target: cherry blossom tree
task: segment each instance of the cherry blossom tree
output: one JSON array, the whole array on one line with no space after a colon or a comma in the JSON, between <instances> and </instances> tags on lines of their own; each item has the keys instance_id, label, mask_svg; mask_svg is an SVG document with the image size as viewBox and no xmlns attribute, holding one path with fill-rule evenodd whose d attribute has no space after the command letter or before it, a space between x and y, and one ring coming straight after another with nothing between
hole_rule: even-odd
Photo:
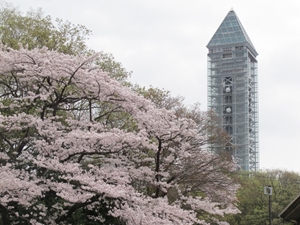
<instances>
[{"instance_id":1,"label":"cherry blossom tree","mask_svg":"<svg viewBox=\"0 0 300 225\"><path fill-rule=\"evenodd\" d=\"M192 119L198 126L198 130L200 134L204 138L202 142L203 145L208 145L213 146L212 150L219 154L229 154L233 155L232 152L227 152L227 147L235 148L230 143L231 138L224 129L220 128L221 127L219 119L215 112L211 111L204 111L200 110L200 103L196 103L190 106L186 106L184 103L184 97L180 96L175 97L171 96L170 92L164 89L155 88L151 86L150 88L141 87L136 84L132 85L132 89L146 98L151 100L157 108L164 108L175 111L174 112L177 118L183 118L181 117Z\"/></svg>"},{"instance_id":2,"label":"cherry blossom tree","mask_svg":"<svg viewBox=\"0 0 300 225\"><path fill-rule=\"evenodd\" d=\"M238 186L230 177L230 173L236 170L236 163L209 152L203 148L203 137L199 131L198 125L193 119L183 116L177 117L175 111L156 107L152 102L137 94L110 77L97 66L97 55L88 58L81 56L73 56L51 51L46 48L29 50L22 48L18 50L1 47L0 56L0 213L3 224L75 224L76 216L84 217L85 224L127 224L131 225L174 224L209 224L199 218L201 211L214 215L239 212L234 204L236 200L235 196Z\"/></svg>"},{"instance_id":3,"label":"cherry blossom tree","mask_svg":"<svg viewBox=\"0 0 300 225\"><path fill-rule=\"evenodd\" d=\"M76 24L57 18L53 18L49 15L44 14L41 8L35 9L37 10L32 9L25 14L12 4L1 0L0 9L0 39L2 44L15 49L19 49L19 43L20 43L30 49L46 47L50 50L61 52L66 54L75 55L81 54L92 55L96 52L89 48L86 42L92 33L93 32L84 26L85 25ZM130 77L131 73L124 68L121 63L115 60L112 54L103 52L98 53L101 57L98 58L97 63L103 71L107 72L110 76L119 81L123 84L128 86L128 78Z\"/></svg>"}]
</instances>

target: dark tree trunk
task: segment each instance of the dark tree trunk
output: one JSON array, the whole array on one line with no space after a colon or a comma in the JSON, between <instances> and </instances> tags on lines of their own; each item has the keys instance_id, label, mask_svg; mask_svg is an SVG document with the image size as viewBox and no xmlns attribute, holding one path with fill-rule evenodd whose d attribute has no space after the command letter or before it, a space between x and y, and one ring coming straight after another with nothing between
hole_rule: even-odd
<instances>
[{"instance_id":1,"label":"dark tree trunk","mask_svg":"<svg viewBox=\"0 0 300 225\"><path fill-rule=\"evenodd\" d=\"M10 222L9 210L8 212L7 208L1 205L0 204L0 208L1 220L3 221L1 221L3 225L8 225L12 224Z\"/></svg>"}]
</instances>

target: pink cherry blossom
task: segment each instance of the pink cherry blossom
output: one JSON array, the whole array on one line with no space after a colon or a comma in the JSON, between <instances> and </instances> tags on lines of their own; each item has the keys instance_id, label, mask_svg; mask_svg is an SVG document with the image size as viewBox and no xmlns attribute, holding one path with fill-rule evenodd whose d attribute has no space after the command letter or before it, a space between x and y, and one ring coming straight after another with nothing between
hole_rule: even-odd
<instances>
[{"instance_id":1,"label":"pink cherry blossom","mask_svg":"<svg viewBox=\"0 0 300 225\"><path fill-rule=\"evenodd\" d=\"M103 207L107 207L108 215L119 219L130 225L141 224L145 225L160 224L209 224L197 218L197 213L205 212L214 215L223 215L227 213L238 213L235 203L238 186L228 175L236 169L236 163L209 152L202 146L203 137L198 131L197 123L189 118L178 118L173 111L155 107L152 103L110 77L99 69L95 63L96 55L89 58L66 55L44 49L27 50L23 48L16 50L2 48L0 55L0 205L11 219L15 218L28 221L32 224L67 224L67 220L78 210L83 209L94 212ZM89 216L89 219L101 222L105 221L105 215ZM56 201L47 201L51 198Z\"/></svg>"}]
</instances>

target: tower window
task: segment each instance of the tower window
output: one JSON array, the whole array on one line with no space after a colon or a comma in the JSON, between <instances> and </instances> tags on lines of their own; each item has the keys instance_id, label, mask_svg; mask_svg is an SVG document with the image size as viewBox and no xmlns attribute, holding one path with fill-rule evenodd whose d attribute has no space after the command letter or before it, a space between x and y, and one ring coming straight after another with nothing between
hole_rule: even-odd
<instances>
[{"instance_id":1,"label":"tower window","mask_svg":"<svg viewBox=\"0 0 300 225\"><path fill-rule=\"evenodd\" d=\"M225 77L224 80L225 85L231 85L232 83L232 77Z\"/></svg>"},{"instance_id":2,"label":"tower window","mask_svg":"<svg viewBox=\"0 0 300 225\"><path fill-rule=\"evenodd\" d=\"M232 103L232 96L228 95L230 96L227 95L225 97L224 95L225 101L225 103L228 104Z\"/></svg>"},{"instance_id":3,"label":"tower window","mask_svg":"<svg viewBox=\"0 0 300 225\"><path fill-rule=\"evenodd\" d=\"M223 48L223 52L231 52L231 47L226 47L228 48Z\"/></svg>"},{"instance_id":4,"label":"tower window","mask_svg":"<svg viewBox=\"0 0 300 225\"><path fill-rule=\"evenodd\" d=\"M223 56L223 58L232 58L232 53L224 53Z\"/></svg>"},{"instance_id":5,"label":"tower window","mask_svg":"<svg viewBox=\"0 0 300 225\"><path fill-rule=\"evenodd\" d=\"M231 126L227 126L226 125L225 130L229 135L232 135L233 133L233 128Z\"/></svg>"},{"instance_id":6,"label":"tower window","mask_svg":"<svg viewBox=\"0 0 300 225\"><path fill-rule=\"evenodd\" d=\"M232 124L232 117L230 116L225 116L224 119L225 124L227 125L228 124Z\"/></svg>"},{"instance_id":7,"label":"tower window","mask_svg":"<svg viewBox=\"0 0 300 225\"><path fill-rule=\"evenodd\" d=\"M238 50L243 50L243 46L236 46L235 49Z\"/></svg>"}]
</instances>

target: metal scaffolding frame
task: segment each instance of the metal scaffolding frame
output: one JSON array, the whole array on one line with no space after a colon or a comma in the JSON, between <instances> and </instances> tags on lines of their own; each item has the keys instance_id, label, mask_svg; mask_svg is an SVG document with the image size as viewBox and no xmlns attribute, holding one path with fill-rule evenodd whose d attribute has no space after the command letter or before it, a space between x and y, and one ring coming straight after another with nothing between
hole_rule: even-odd
<instances>
[{"instance_id":1,"label":"metal scaffolding frame","mask_svg":"<svg viewBox=\"0 0 300 225\"><path fill-rule=\"evenodd\" d=\"M238 18L232 9L222 23L207 46L209 50L208 57L208 107L218 115L221 125L230 136L230 145L222 147L226 150L230 151L235 157L243 170L256 171L259 169L258 120L257 60L256 59L257 53L255 49ZM211 150L221 147L212 144L210 146Z\"/></svg>"}]
</instances>

